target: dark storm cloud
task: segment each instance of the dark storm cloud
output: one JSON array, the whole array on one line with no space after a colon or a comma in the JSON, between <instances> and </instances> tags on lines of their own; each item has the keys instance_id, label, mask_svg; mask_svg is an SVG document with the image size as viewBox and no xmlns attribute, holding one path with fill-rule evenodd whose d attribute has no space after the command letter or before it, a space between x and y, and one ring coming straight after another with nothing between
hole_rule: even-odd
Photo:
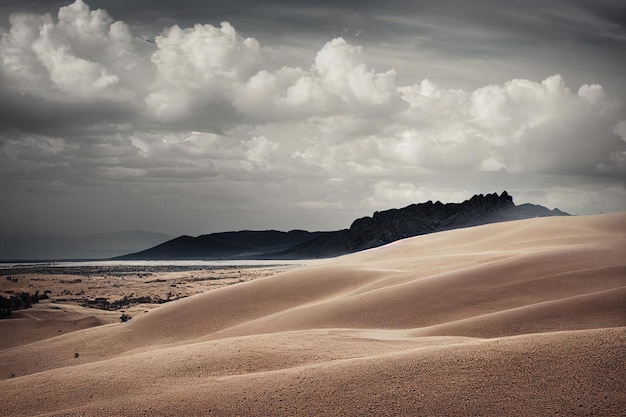
<instances>
[{"instance_id":1,"label":"dark storm cloud","mask_svg":"<svg viewBox=\"0 0 626 417\"><path fill-rule=\"evenodd\" d=\"M113 127L136 120L139 109L128 103L106 101L87 103L60 103L33 96L18 96L0 93L0 136L10 134L17 131L58 136L74 137L88 131L93 132L103 128L106 132L117 130Z\"/></svg>"},{"instance_id":2,"label":"dark storm cloud","mask_svg":"<svg viewBox=\"0 0 626 417\"><path fill-rule=\"evenodd\" d=\"M183 26L191 26L197 23L219 24L223 20L232 22L243 32L252 31L259 34L266 32L288 36L297 33L325 33L332 36L337 34L325 31L344 30L343 25L353 20L366 24L371 23L379 16L394 16L411 18L433 25L460 24L464 26L471 25L487 29L499 29L512 30L539 38L552 37L556 35L568 38L573 35L579 40L610 39L620 34L618 28L626 29L626 4L619 0L604 0L512 1L502 2L497 0L461 1L418 0L362 1L297 1L277 0L269 2L249 1L219 1L181 0L174 2L163 0L137 0L133 1L117 0L94 0L88 3L92 9L100 8L105 9L113 16L129 23L149 27L158 32L165 26L176 24ZM6 0L1 9L4 15L14 10L55 13L59 7L71 3L65 2ZM607 24L602 31L584 30L592 18L598 26L603 23ZM375 33L380 29L376 27L360 28Z\"/></svg>"},{"instance_id":3,"label":"dark storm cloud","mask_svg":"<svg viewBox=\"0 0 626 417\"><path fill-rule=\"evenodd\" d=\"M122 17L127 16L144 24L151 22L160 24L167 20L186 25L197 23L217 23L221 20L243 23L259 32L286 29L293 33L304 32L322 32L338 28L343 29L342 25L354 19L366 24L372 22L378 16L405 16L434 25L459 24L463 26L472 25L487 29L501 29L512 30L541 38L557 35L567 38L574 34L579 40L610 39L618 34L618 28L625 29L626 4L620 0L554 1L513 1L503 2L495 0L468 1L437 1L433 0L403 1L362 1L357 4L352 1L300 1L296 3L288 1L259 2L255 1L225 1L209 2L185 0L176 2L160 1L96 1L92 6L106 8L114 15ZM596 32L584 24L592 22L599 26L603 23L611 24ZM375 33L379 29L363 27Z\"/></svg>"},{"instance_id":4,"label":"dark storm cloud","mask_svg":"<svg viewBox=\"0 0 626 417\"><path fill-rule=\"evenodd\" d=\"M599 0L597 1L581 1L577 2L580 6L582 8L601 19L614 24L626 30L626 6L622 0Z\"/></svg>"}]
</instances>

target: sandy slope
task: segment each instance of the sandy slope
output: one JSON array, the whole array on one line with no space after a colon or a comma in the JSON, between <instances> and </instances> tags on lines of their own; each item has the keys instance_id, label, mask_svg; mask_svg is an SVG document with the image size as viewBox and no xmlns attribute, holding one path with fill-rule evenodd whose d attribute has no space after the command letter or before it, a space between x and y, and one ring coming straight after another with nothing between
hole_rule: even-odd
<instances>
[{"instance_id":1,"label":"sandy slope","mask_svg":"<svg viewBox=\"0 0 626 417\"><path fill-rule=\"evenodd\" d=\"M2 415L544 415L625 415L626 406L626 212L602 216L545 218L503 223L412 238L369 251L330 260L315 268L306 268L223 288L164 305L133 320L81 330L0 350L0 399Z\"/></svg>"}]
</instances>

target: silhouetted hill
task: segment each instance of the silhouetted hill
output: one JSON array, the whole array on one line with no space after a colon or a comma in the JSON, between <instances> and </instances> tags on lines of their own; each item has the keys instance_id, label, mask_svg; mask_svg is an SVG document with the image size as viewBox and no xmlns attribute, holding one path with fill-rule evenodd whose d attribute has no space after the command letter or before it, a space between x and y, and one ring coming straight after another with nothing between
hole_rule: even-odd
<instances>
[{"instance_id":1,"label":"silhouetted hill","mask_svg":"<svg viewBox=\"0 0 626 417\"><path fill-rule=\"evenodd\" d=\"M400 209L392 209L374 213L372 217L365 217L355 220L348 229L331 232L317 232L295 231L288 232L270 231L247 231L218 233L196 237L182 236L147 250L117 258L118 259L305 259L331 257L380 246L404 238L441 231L498 222L517 220L535 217L558 216L569 215L557 209L550 210L542 206L531 204L515 205L511 196L505 191L501 194L476 195L461 203L428 202L410 205Z\"/></svg>"},{"instance_id":2,"label":"silhouetted hill","mask_svg":"<svg viewBox=\"0 0 626 417\"><path fill-rule=\"evenodd\" d=\"M286 232L270 230L271 231L248 231L224 232L198 236L199 237L182 236L143 251L115 258L120 260L193 259L257 259L264 258L267 254L286 251L290 248L302 243L333 232L310 232L299 230Z\"/></svg>"}]
</instances>

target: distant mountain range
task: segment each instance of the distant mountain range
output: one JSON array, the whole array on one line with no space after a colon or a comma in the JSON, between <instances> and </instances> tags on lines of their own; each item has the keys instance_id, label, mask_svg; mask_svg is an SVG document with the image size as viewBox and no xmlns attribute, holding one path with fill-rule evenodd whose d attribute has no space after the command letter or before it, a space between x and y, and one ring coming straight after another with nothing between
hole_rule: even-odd
<instances>
[{"instance_id":1,"label":"distant mountain range","mask_svg":"<svg viewBox=\"0 0 626 417\"><path fill-rule=\"evenodd\" d=\"M326 258L358 251L383 245L404 238L447 230L474 226L491 223L550 216L567 216L570 215L557 209L551 210L539 205L529 204L515 205L511 196L505 191L501 194L476 195L461 203L428 202L410 205L404 208L375 212L372 217L366 217L355 220L349 229L327 232L310 232L299 230L284 232L272 230L268 231L246 231L215 233L196 237L181 236L145 250L114 258L120 260L174 260L197 259L213 260L224 259L274 259L278 260Z\"/></svg>"}]
</instances>

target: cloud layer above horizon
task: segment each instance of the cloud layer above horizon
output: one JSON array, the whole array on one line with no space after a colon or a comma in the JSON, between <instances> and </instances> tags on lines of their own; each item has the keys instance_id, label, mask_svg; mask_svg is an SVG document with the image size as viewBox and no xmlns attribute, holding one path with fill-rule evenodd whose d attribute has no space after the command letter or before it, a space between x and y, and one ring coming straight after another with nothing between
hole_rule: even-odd
<instances>
[{"instance_id":1,"label":"cloud layer above horizon","mask_svg":"<svg viewBox=\"0 0 626 417\"><path fill-rule=\"evenodd\" d=\"M518 202L529 201L582 214L626 209L626 113L622 97L613 95L593 80L575 87L556 72L536 80L516 78L471 89L444 87L429 79L403 86L396 69L375 66L364 48L337 35L313 50L298 52L309 56L300 66L275 62L280 45L263 46L256 38L242 36L231 23L165 27L154 39L144 40L127 24L78 0L58 10L58 14L12 13L0 42L0 185L7 198L0 209L3 229L53 229L92 230L99 220L106 229L143 228L175 234L249 228L333 228L350 226L344 221L377 210L428 200L461 201L475 193L508 190Z\"/></svg>"}]
</instances>

